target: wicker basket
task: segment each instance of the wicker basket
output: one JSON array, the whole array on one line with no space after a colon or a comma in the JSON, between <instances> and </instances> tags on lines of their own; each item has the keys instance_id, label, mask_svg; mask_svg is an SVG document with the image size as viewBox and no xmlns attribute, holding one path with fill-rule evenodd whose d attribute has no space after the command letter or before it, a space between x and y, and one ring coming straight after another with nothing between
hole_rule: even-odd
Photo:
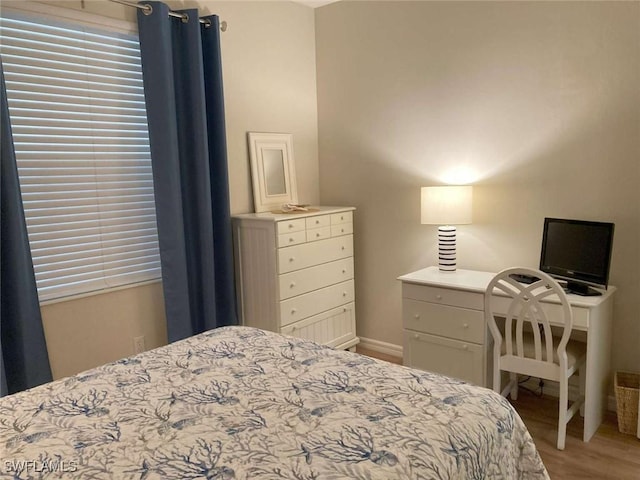
<instances>
[{"instance_id":1,"label":"wicker basket","mask_svg":"<svg viewBox=\"0 0 640 480\"><path fill-rule=\"evenodd\" d=\"M638 430L638 414L640 390L640 373L625 372L619 371L615 373L615 391L619 432L627 434L636 434Z\"/></svg>"}]
</instances>

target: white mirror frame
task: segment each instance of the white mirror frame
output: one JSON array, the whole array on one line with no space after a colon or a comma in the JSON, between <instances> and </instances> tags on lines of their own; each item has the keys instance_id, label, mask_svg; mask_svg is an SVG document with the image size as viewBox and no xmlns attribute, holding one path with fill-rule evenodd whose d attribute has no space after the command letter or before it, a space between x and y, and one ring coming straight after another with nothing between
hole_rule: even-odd
<instances>
[{"instance_id":1,"label":"white mirror frame","mask_svg":"<svg viewBox=\"0 0 640 480\"><path fill-rule=\"evenodd\" d=\"M283 205L288 203L297 204L298 202L295 168L293 153L292 134L248 132L248 138L255 212L280 211ZM268 185L273 185L273 181L268 177L268 173L265 169L265 151L276 150L282 155L282 170L284 177L284 192L268 193ZM275 183L281 183L280 179Z\"/></svg>"}]
</instances>

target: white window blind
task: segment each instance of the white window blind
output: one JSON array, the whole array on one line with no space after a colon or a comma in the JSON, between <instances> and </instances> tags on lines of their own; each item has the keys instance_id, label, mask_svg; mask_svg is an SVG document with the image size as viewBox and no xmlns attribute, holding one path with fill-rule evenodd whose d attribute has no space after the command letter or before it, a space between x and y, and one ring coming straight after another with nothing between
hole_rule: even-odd
<instances>
[{"instance_id":1,"label":"white window blind","mask_svg":"<svg viewBox=\"0 0 640 480\"><path fill-rule=\"evenodd\" d=\"M4 68L12 128L28 232L40 301L160 278L160 268L149 143L138 40L136 36L90 29L80 25L57 23L50 20L3 13L0 19L0 51Z\"/></svg>"}]
</instances>

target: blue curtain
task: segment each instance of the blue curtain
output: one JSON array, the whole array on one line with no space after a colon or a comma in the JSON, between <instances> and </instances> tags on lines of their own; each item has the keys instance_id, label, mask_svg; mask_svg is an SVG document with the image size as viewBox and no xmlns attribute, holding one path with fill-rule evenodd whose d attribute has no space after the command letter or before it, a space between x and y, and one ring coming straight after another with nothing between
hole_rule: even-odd
<instances>
[{"instance_id":1,"label":"blue curtain","mask_svg":"<svg viewBox=\"0 0 640 480\"><path fill-rule=\"evenodd\" d=\"M41 316L21 196L7 100L4 74L0 61L1 92L0 145L0 333L0 397L33 387L52 380Z\"/></svg>"},{"instance_id":2,"label":"blue curtain","mask_svg":"<svg viewBox=\"0 0 640 480\"><path fill-rule=\"evenodd\" d=\"M237 324L235 301L225 131L218 16L207 17L212 25L208 27L199 23L197 9L179 11L189 17L186 21L170 16L167 4L151 1L152 13L148 15L139 9L138 19L144 86L149 128L158 230L167 323L168 339L172 342L219 326Z\"/></svg>"}]
</instances>

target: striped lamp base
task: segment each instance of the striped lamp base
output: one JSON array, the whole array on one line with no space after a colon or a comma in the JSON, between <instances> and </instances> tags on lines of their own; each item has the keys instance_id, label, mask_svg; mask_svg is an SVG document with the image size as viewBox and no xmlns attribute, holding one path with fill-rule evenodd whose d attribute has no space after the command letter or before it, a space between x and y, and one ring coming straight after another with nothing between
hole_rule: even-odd
<instances>
[{"instance_id":1,"label":"striped lamp base","mask_svg":"<svg viewBox=\"0 0 640 480\"><path fill-rule=\"evenodd\" d=\"M456 270L456 226L440 226L438 229L438 241L439 271L448 271L452 272Z\"/></svg>"}]
</instances>

